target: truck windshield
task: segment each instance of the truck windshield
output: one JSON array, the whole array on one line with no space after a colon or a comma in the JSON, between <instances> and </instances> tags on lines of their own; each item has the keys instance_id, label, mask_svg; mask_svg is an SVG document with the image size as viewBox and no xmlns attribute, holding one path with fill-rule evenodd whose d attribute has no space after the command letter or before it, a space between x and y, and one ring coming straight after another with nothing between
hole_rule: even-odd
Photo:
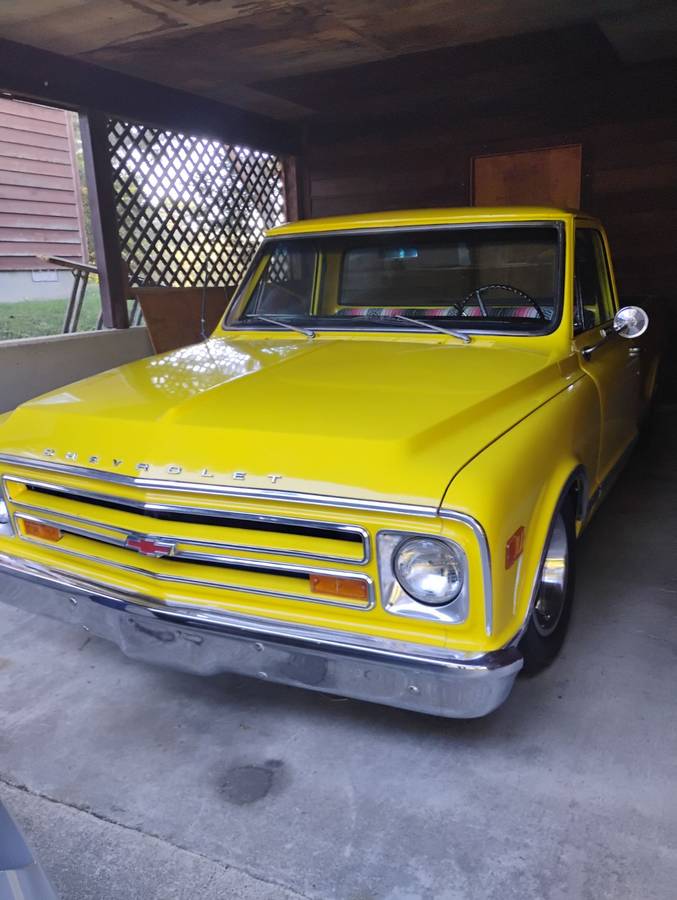
<instances>
[{"instance_id":1,"label":"truck windshield","mask_svg":"<svg viewBox=\"0 0 677 900\"><path fill-rule=\"evenodd\" d=\"M452 227L447 229L416 229L354 234L311 235L267 240L261 247L249 275L231 305L223 327L261 329L263 317L267 317L266 328L284 327L281 323L315 329L366 330L416 328L416 320L430 321L460 330L541 333L551 330L559 320L562 289L562 231L558 224L521 224L517 225ZM415 322L403 323L402 316Z\"/></svg>"}]
</instances>

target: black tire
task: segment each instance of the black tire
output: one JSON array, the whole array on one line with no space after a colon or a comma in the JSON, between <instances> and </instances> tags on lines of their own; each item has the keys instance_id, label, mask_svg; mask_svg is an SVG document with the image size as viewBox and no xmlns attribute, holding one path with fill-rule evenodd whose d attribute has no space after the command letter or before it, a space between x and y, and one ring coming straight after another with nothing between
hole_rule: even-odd
<instances>
[{"instance_id":1,"label":"black tire","mask_svg":"<svg viewBox=\"0 0 677 900\"><path fill-rule=\"evenodd\" d=\"M523 672L527 675L534 675L549 666L558 654L564 642L571 615L575 586L575 509L573 501L566 501L555 516L548 538L548 545L539 576L539 588L529 618L528 624L519 644L524 660ZM560 580L562 567L564 574L561 589L556 589ZM563 566L557 563L563 558Z\"/></svg>"}]
</instances>

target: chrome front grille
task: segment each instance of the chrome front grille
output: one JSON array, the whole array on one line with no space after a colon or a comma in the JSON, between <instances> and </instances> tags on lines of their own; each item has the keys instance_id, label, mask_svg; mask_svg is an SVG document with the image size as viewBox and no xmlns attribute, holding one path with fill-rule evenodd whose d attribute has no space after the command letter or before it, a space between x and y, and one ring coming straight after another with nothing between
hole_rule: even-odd
<instances>
[{"instance_id":1,"label":"chrome front grille","mask_svg":"<svg viewBox=\"0 0 677 900\"><path fill-rule=\"evenodd\" d=\"M253 534L288 535L334 542L345 547L344 553L338 552L303 550L288 546L283 541L253 542L247 545L222 539L215 541L206 540L190 541L205 546L218 546L230 550L242 549L254 553L271 553L326 561L345 562L362 565L371 559L369 533L361 527L277 516L250 514L215 508L194 508L115 497L94 491L72 488L25 479L5 478L6 492L12 505L30 512L57 512L65 518L91 526L100 527L100 522L92 517L97 507L141 516L145 522L144 532L160 530L162 522L182 523L219 528L224 534L229 530L238 529ZM70 515L61 508L50 503L49 498L74 503L82 514ZM22 485L24 489L19 499L12 490L12 484ZM112 529L128 535L135 532L123 529Z\"/></svg>"},{"instance_id":2,"label":"chrome front grille","mask_svg":"<svg viewBox=\"0 0 677 900\"><path fill-rule=\"evenodd\" d=\"M227 508L228 498L211 498L209 505L165 502L158 490L150 497L140 492L136 496L107 493L105 484L92 479L91 484L61 484L54 481L5 475L3 486L17 534L25 540L36 541L26 530L30 522L58 528L64 538L50 546L54 552L118 570L146 575L162 583L191 585L366 609L374 605L374 583L364 569L372 557L369 532L357 525ZM310 589L312 575L348 578L364 583L363 598L327 596ZM170 550L152 558L129 547L141 541L166 545Z\"/></svg>"}]
</instances>

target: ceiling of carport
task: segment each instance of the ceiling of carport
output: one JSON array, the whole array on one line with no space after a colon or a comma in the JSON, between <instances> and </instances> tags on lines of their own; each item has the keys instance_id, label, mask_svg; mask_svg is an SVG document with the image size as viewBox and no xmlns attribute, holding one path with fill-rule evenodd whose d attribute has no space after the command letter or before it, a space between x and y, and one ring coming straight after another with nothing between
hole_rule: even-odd
<instances>
[{"instance_id":1,"label":"ceiling of carport","mask_svg":"<svg viewBox=\"0 0 677 900\"><path fill-rule=\"evenodd\" d=\"M388 63L399 57L583 24L594 25L622 61L630 63L677 55L677 4L670 0L497 0L323 0L76 0L2 0L0 7L0 36L281 119L296 119L322 110L323 92L292 89L295 80L304 79L312 86L312 76L369 64Z\"/></svg>"}]
</instances>

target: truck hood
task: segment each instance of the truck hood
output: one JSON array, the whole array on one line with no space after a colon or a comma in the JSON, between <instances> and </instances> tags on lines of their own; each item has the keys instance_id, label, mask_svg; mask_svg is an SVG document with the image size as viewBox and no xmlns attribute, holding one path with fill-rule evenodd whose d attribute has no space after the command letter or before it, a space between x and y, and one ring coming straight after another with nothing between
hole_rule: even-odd
<instances>
[{"instance_id":1,"label":"truck hood","mask_svg":"<svg viewBox=\"0 0 677 900\"><path fill-rule=\"evenodd\" d=\"M393 338L317 338L218 339L120 367L53 392L21 406L0 427L0 454L33 458L126 475L328 495L354 499L437 506L454 474L491 442L566 385L557 365L534 339L476 338L466 346L444 338L398 335Z\"/></svg>"}]
</instances>

